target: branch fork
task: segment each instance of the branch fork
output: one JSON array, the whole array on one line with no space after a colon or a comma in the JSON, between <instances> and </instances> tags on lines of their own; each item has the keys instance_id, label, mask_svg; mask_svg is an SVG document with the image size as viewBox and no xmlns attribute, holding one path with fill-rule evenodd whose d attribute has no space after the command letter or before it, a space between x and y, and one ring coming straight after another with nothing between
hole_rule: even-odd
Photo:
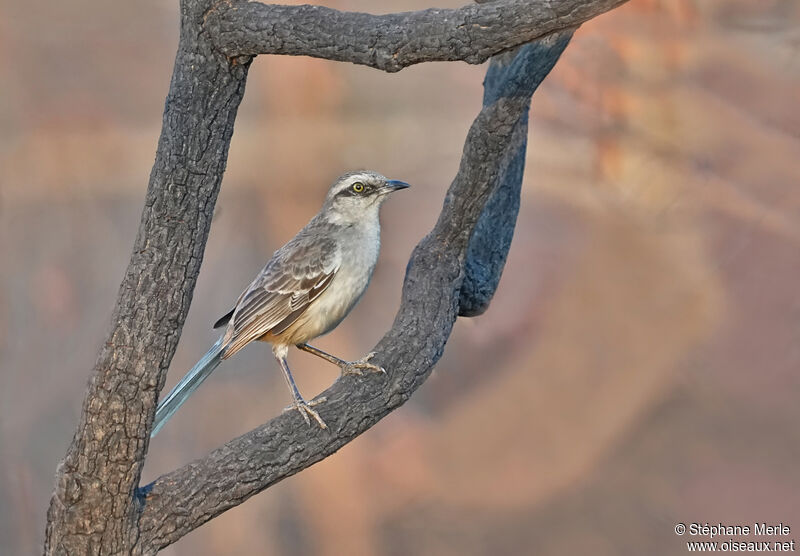
<instances>
[{"instance_id":1,"label":"branch fork","mask_svg":"<svg viewBox=\"0 0 800 556\"><path fill-rule=\"evenodd\" d=\"M423 383L442 354L456 317L478 315L487 308L502 272L516 219L524 164L530 97L561 55L577 25L621 4L625 0L502 0L450 10L435 9L386 15L348 13L317 6L282 6L240 1L181 0L181 35L138 235L120 288L110 330L94 368L74 439L60 467L48 515L45 554L152 554L230 508L335 452L404 402ZM323 394L328 400L318 408L330 430L300 426L297 415L284 414L145 486L139 486L156 405L191 302L226 161L238 106L243 96L250 61L258 54L304 55L365 65L391 73L420 62L461 60L476 64L491 58L485 82L484 106L467 135L460 168L445 198L439 221L413 252L407 269L400 308L391 328L375 347L374 363L387 370L385 380L338 380Z\"/></svg>"}]
</instances>

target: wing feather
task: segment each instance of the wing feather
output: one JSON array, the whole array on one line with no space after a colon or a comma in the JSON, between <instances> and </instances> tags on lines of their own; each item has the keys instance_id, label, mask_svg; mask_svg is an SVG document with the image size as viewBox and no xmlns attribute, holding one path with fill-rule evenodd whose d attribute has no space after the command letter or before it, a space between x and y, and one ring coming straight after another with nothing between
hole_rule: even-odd
<instances>
[{"instance_id":1,"label":"wing feather","mask_svg":"<svg viewBox=\"0 0 800 556\"><path fill-rule=\"evenodd\" d=\"M286 330L331 283L338 269L338 256L335 242L327 238L312 239L307 232L308 226L274 255L259 275L242 294L238 300L228 324L227 345L223 357L228 358L249 343L269 333L278 334Z\"/></svg>"}]
</instances>

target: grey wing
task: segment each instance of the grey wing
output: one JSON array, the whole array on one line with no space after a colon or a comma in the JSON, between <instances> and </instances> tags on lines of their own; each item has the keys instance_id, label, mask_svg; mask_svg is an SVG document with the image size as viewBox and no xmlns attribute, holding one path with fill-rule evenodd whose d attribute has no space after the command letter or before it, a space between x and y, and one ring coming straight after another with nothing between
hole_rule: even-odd
<instances>
[{"instance_id":1,"label":"grey wing","mask_svg":"<svg viewBox=\"0 0 800 556\"><path fill-rule=\"evenodd\" d=\"M335 243L327 238L313 240L299 235L276 253L261 273L240 297L232 313L226 334L227 345L223 357L228 358L249 343L268 333L277 334L286 330L331 283L338 269L338 256Z\"/></svg>"}]
</instances>

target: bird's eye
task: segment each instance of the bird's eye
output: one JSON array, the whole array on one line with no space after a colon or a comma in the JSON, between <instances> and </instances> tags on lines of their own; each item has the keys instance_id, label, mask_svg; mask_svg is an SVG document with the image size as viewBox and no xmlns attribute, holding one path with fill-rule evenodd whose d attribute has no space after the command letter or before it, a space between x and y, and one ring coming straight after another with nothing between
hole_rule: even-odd
<instances>
[{"instance_id":1,"label":"bird's eye","mask_svg":"<svg viewBox=\"0 0 800 556\"><path fill-rule=\"evenodd\" d=\"M356 193L362 193L364 190L364 184L360 182L357 182L352 185L352 190Z\"/></svg>"}]
</instances>

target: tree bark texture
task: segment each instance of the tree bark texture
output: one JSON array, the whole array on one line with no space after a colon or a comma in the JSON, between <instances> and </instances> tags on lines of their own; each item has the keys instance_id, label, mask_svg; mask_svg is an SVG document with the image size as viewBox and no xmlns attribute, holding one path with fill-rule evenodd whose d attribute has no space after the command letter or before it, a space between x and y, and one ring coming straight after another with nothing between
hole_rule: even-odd
<instances>
[{"instance_id":1,"label":"tree bark texture","mask_svg":"<svg viewBox=\"0 0 800 556\"><path fill-rule=\"evenodd\" d=\"M525 152L530 96L555 64L572 35L574 26L621 3L617 0L526 2L511 0L453 10L431 10L383 16L344 13L311 6L272 6L256 3L182 0L180 41L139 231L112 317L112 327L95 365L74 439L57 472L57 482L48 513L45 554L153 554L209 520L264 489L330 455L403 403L427 377L442 354L456 317L479 314L486 309L499 282L516 221ZM250 61L257 53L301 54L368 65L391 72L421 61L462 59L474 63L493 55L485 81L484 106L468 133L459 170L448 192L437 224L415 249L408 264L400 308L392 327L376 346L374 362L388 370L386 376L343 377L324 393L328 401L318 408L330 429L307 428L295 411L286 413L146 486L139 486L157 400L181 332L199 271Z\"/></svg>"},{"instance_id":2,"label":"tree bark texture","mask_svg":"<svg viewBox=\"0 0 800 556\"><path fill-rule=\"evenodd\" d=\"M500 0L483 4L472 4L456 9L435 9L383 15L343 12L320 6L286 6L237 1L219 4L208 15L208 26L218 47L230 57L261 54L304 55L365 65L393 73L413 64L435 61L463 61L474 64L482 63L492 56L558 30L577 27L582 23L625 2L627 0Z\"/></svg>"},{"instance_id":3,"label":"tree bark texture","mask_svg":"<svg viewBox=\"0 0 800 556\"><path fill-rule=\"evenodd\" d=\"M57 482L48 513L45 552L52 554L124 554L139 543L137 522L140 511L135 502L158 394L161 390L187 314L198 275L226 160L237 109L243 96L248 64L232 63L215 49L203 34L201 8L193 2L182 2L180 41L162 123L162 130L145 200L140 226L112 317L112 326L92 373L78 427L68 451L57 472Z\"/></svg>"}]
</instances>

